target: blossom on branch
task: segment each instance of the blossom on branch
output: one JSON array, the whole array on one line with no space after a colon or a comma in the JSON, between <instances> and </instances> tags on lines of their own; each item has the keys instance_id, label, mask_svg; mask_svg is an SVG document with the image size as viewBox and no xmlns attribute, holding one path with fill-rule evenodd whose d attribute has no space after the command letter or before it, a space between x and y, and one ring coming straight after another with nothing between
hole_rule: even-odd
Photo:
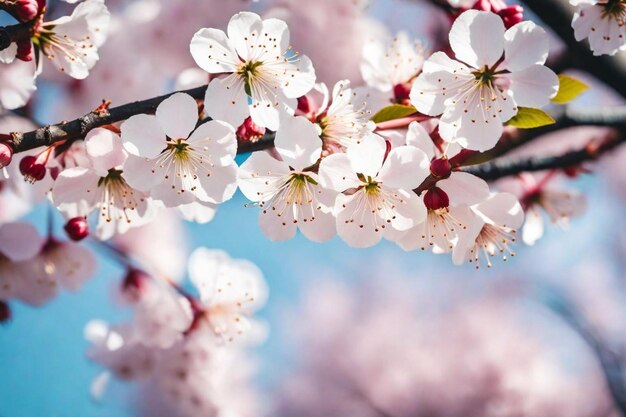
<instances>
[{"instance_id":1,"label":"blossom on branch","mask_svg":"<svg viewBox=\"0 0 626 417\"><path fill-rule=\"evenodd\" d=\"M465 148L482 151L493 148L503 132L503 124L517 114L518 106L529 107L543 107L557 93L559 84L557 76L544 65L548 55L548 39L544 30L530 21L520 23L506 31L501 18L493 13L470 10L460 15L453 25L449 35L451 47L457 60L450 59L444 52L436 52L424 64L423 71L414 82L411 92L411 103L422 113L434 116L442 114L439 126L440 135L446 141L459 144Z\"/></svg>"},{"instance_id":2,"label":"blossom on branch","mask_svg":"<svg viewBox=\"0 0 626 417\"><path fill-rule=\"evenodd\" d=\"M196 128L198 121L198 109L196 101L187 94L177 93L162 102L158 107L155 115L135 115L121 125L121 136L124 148L129 154L123 166L126 180L133 188L150 193L151 198L162 202L167 207L174 207L196 201L212 203L220 203L231 198L236 189L236 173L237 167L234 161L237 148L237 143L233 127L224 122L213 120L202 124Z\"/></svg>"},{"instance_id":3,"label":"blossom on branch","mask_svg":"<svg viewBox=\"0 0 626 417\"><path fill-rule=\"evenodd\" d=\"M402 146L394 148L387 152L387 144L383 138L372 133L359 143L349 147L345 153L336 153L324 158L320 164L319 173L322 186L339 192L335 204L335 214L337 218L337 231L340 237L351 246L358 247L372 246L380 241L382 237L410 229L425 220L426 210L422 201L412 190L418 187L428 174L428 160L423 151L411 146Z\"/></svg>"},{"instance_id":4,"label":"blossom on branch","mask_svg":"<svg viewBox=\"0 0 626 417\"><path fill-rule=\"evenodd\" d=\"M281 160L275 158L268 153L260 152L253 154L241 165L239 173L239 186L244 195L262 209L259 219L259 224L263 233L272 240L284 240L292 238L298 229L308 238L314 241L321 242L328 240L336 234L335 219L332 212L337 192L321 186L319 176L311 169L321 157L322 143L319 137L319 128L302 116L284 118L275 140L276 151Z\"/></svg>"},{"instance_id":5,"label":"blossom on branch","mask_svg":"<svg viewBox=\"0 0 626 417\"><path fill-rule=\"evenodd\" d=\"M261 20L258 15L248 12L240 12L231 18L227 28L228 35L218 29L202 29L195 34L191 42L190 49L197 64L208 73L227 75L215 78L210 82L205 99L205 108L208 115L215 119L223 120L235 126L239 126L247 116L251 116L254 123L272 130L278 129L281 112L294 113L297 105L296 99L306 94L315 84L315 73L310 59L292 50L289 45L289 30L283 21L276 19Z\"/></svg>"}]
</instances>

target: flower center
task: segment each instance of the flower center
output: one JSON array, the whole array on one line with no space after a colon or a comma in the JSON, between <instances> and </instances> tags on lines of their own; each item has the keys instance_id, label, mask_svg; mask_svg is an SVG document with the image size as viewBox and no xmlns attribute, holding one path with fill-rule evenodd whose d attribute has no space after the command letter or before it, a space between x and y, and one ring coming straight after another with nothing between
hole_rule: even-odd
<instances>
[{"instance_id":1,"label":"flower center","mask_svg":"<svg viewBox=\"0 0 626 417\"><path fill-rule=\"evenodd\" d=\"M624 25L626 20L626 2L623 0L609 0L604 6L604 10L602 13L602 17L611 19L612 18L616 20L620 26Z\"/></svg>"},{"instance_id":2,"label":"flower center","mask_svg":"<svg viewBox=\"0 0 626 417\"><path fill-rule=\"evenodd\" d=\"M168 141L166 150L170 152L174 157L176 159L181 161L189 159L189 150L190 152L189 144L183 139L178 139L176 140Z\"/></svg>"},{"instance_id":3,"label":"flower center","mask_svg":"<svg viewBox=\"0 0 626 417\"><path fill-rule=\"evenodd\" d=\"M507 254L511 256L515 256L515 252L509 247L516 241L515 230L504 227L496 226L489 224L485 224L476 239L475 247L471 251L472 255L469 261L475 263L475 268L479 270L480 256L480 251L483 255L489 269L492 265L490 258L496 256L497 253L502 254L503 261L507 261Z\"/></svg>"},{"instance_id":4,"label":"flower center","mask_svg":"<svg viewBox=\"0 0 626 417\"><path fill-rule=\"evenodd\" d=\"M108 222L115 221L125 221L131 224L131 218L127 210L135 211L139 203L135 196L134 190L130 187L122 176L122 170L110 169L106 177L99 178L98 187L103 187L102 197L100 202L101 218Z\"/></svg>"},{"instance_id":5,"label":"flower center","mask_svg":"<svg viewBox=\"0 0 626 417\"><path fill-rule=\"evenodd\" d=\"M489 86L495 79L497 74L495 65L492 69L486 66L483 69L472 72L476 80L479 85L484 86L484 85Z\"/></svg>"},{"instance_id":6,"label":"flower center","mask_svg":"<svg viewBox=\"0 0 626 417\"><path fill-rule=\"evenodd\" d=\"M257 68L262 65L262 62L258 61L255 62L249 61L241 64L238 68L236 73L242 77L244 81L244 90L248 96L252 96L252 91L251 85L253 80L255 76L258 76L258 72Z\"/></svg>"}]
</instances>

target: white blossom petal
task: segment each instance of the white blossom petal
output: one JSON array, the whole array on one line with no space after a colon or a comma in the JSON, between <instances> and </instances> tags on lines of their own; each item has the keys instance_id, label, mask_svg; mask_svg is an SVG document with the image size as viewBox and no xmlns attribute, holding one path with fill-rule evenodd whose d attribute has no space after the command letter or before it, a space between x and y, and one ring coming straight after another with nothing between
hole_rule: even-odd
<instances>
[{"instance_id":1,"label":"white blossom petal","mask_svg":"<svg viewBox=\"0 0 626 417\"><path fill-rule=\"evenodd\" d=\"M156 117L152 115L140 114L131 117L120 126L121 136L125 150L130 154L141 157L148 158L153 158L159 155L165 147L166 136L159 123Z\"/></svg>"},{"instance_id":2,"label":"white blossom petal","mask_svg":"<svg viewBox=\"0 0 626 417\"><path fill-rule=\"evenodd\" d=\"M455 54L457 59L477 69L487 66L491 67L501 58L504 50L504 40L505 28L502 19L497 15L493 13L474 10L468 10L460 15L455 21L450 31L449 37L451 47Z\"/></svg>"},{"instance_id":3,"label":"white blossom petal","mask_svg":"<svg viewBox=\"0 0 626 417\"><path fill-rule=\"evenodd\" d=\"M316 163L321 155L321 148L322 142L319 136L319 127L304 117L299 116L297 117L286 117L281 121L280 128L276 133L275 142L276 149L286 163L296 170L301 170Z\"/></svg>"},{"instance_id":4,"label":"white blossom petal","mask_svg":"<svg viewBox=\"0 0 626 417\"><path fill-rule=\"evenodd\" d=\"M173 140L180 139L186 139L194 129L198 121L198 107L196 102L190 95L183 93L176 93L164 100L157 108L156 113L156 117L164 133Z\"/></svg>"}]
</instances>

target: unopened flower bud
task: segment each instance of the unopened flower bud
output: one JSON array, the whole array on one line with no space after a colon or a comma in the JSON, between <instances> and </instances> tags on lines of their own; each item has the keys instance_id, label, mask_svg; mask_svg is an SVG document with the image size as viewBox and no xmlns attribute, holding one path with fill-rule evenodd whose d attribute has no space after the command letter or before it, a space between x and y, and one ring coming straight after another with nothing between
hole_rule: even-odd
<instances>
[{"instance_id":1,"label":"unopened flower bud","mask_svg":"<svg viewBox=\"0 0 626 417\"><path fill-rule=\"evenodd\" d=\"M64 228L69 238L74 241L79 241L83 239L89 235L89 229L87 221L85 217L74 217L67 222Z\"/></svg>"},{"instance_id":2,"label":"unopened flower bud","mask_svg":"<svg viewBox=\"0 0 626 417\"><path fill-rule=\"evenodd\" d=\"M9 165L12 159L13 154L13 150L11 146L6 143L0 143L0 169L5 167Z\"/></svg>"},{"instance_id":3,"label":"unopened flower bud","mask_svg":"<svg viewBox=\"0 0 626 417\"><path fill-rule=\"evenodd\" d=\"M25 22L34 19L37 15L39 11L39 5L37 0L17 0L13 9L20 21Z\"/></svg>"},{"instance_id":4,"label":"unopened flower bud","mask_svg":"<svg viewBox=\"0 0 626 417\"><path fill-rule=\"evenodd\" d=\"M394 86L393 88L394 98L397 103L404 104L411 104L409 99L411 90L411 84L406 83L402 83Z\"/></svg>"},{"instance_id":5,"label":"unopened flower bud","mask_svg":"<svg viewBox=\"0 0 626 417\"><path fill-rule=\"evenodd\" d=\"M496 13L503 9L507 7L506 3L502 0L478 0L472 8L477 10L493 12Z\"/></svg>"},{"instance_id":6,"label":"unopened flower bud","mask_svg":"<svg viewBox=\"0 0 626 417\"><path fill-rule=\"evenodd\" d=\"M452 167L449 160L446 158L439 158L441 159L436 159L432 161L430 167L430 171L432 175L438 178L448 178L451 173Z\"/></svg>"},{"instance_id":7,"label":"unopened flower bud","mask_svg":"<svg viewBox=\"0 0 626 417\"><path fill-rule=\"evenodd\" d=\"M429 189L424 196L424 203L426 207L430 210L438 210L449 206L449 198L447 194L441 189L437 187L432 187L434 188Z\"/></svg>"},{"instance_id":8,"label":"unopened flower bud","mask_svg":"<svg viewBox=\"0 0 626 417\"><path fill-rule=\"evenodd\" d=\"M509 28L523 21L524 17L523 15L524 11L523 7L519 5L513 5L515 6L510 6L498 11L498 13L504 22L506 28Z\"/></svg>"},{"instance_id":9,"label":"unopened flower bud","mask_svg":"<svg viewBox=\"0 0 626 417\"><path fill-rule=\"evenodd\" d=\"M38 162L36 157L30 155L23 157L19 164L19 168L26 181L32 183L41 180L45 177L46 171L45 165Z\"/></svg>"},{"instance_id":10,"label":"unopened flower bud","mask_svg":"<svg viewBox=\"0 0 626 417\"><path fill-rule=\"evenodd\" d=\"M140 300L147 289L148 281L150 280L150 276L142 270L130 268L127 273L127 274L122 282L122 292L126 299L131 302L136 302Z\"/></svg>"},{"instance_id":11,"label":"unopened flower bud","mask_svg":"<svg viewBox=\"0 0 626 417\"><path fill-rule=\"evenodd\" d=\"M8 322L11 318L12 317L11 310L8 304L4 301L0 300L0 324Z\"/></svg>"},{"instance_id":12,"label":"unopened flower bud","mask_svg":"<svg viewBox=\"0 0 626 417\"><path fill-rule=\"evenodd\" d=\"M32 43L30 39L23 39L17 41L17 47L16 58L26 62L32 61L34 57L34 51Z\"/></svg>"},{"instance_id":13,"label":"unopened flower bud","mask_svg":"<svg viewBox=\"0 0 626 417\"><path fill-rule=\"evenodd\" d=\"M236 132L237 137L241 140L245 142L257 142L265 133L265 128L257 125L252 121L251 117L247 117L243 123L243 124L239 126Z\"/></svg>"},{"instance_id":14,"label":"unopened flower bud","mask_svg":"<svg viewBox=\"0 0 626 417\"><path fill-rule=\"evenodd\" d=\"M297 98L297 111L302 113L304 114L308 114L311 112L311 108L309 100L306 96L302 96Z\"/></svg>"}]
</instances>

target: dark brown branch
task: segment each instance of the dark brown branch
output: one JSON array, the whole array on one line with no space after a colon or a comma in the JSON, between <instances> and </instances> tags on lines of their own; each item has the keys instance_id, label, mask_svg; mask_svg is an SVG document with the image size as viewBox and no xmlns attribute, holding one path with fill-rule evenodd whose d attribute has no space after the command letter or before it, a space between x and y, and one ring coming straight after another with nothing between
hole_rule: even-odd
<instances>
[{"instance_id":1,"label":"dark brown branch","mask_svg":"<svg viewBox=\"0 0 626 417\"><path fill-rule=\"evenodd\" d=\"M26 39L28 39L32 36L34 21L29 21L31 22L27 22L1 27L0 28L0 51L1 51L9 47L11 43Z\"/></svg>"},{"instance_id":2,"label":"dark brown branch","mask_svg":"<svg viewBox=\"0 0 626 417\"><path fill-rule=\"evenodd\" d=\"M159 104L174 93L131 103L101 111L94 111L74 120L45 126L30 132L11 132L14 152L21 152L44 146L48 146L60 141L81 139L92 129L128 119L134 115L145 113L154 113ZM203 98L207 86L182 91L197 99Z\"/></svg>"},{"instance_id":3,"label":"dark brown branch","mask_svg":"<svg viewBox=\"0 0 626 417\"><path fill-rule=\"evenodd\" d=\"M44 146L49 146L56 142L81 139L92 129L125 120L136 114L151 114L155 112L159 104L177 92L173 92L162 96L135 102L104 110L91 112L75 120L45 126L30 132L11 132L14 153L21 152ZM262 139L254 143L248 142L240 144L239 153L244 153L272 147L274 136L273 132L268 132ZM197 99L203 99L207 87L204 86L181 91Z\"/></svg>"},{"instance_id":4,"label":"dark brown branch","mask_svg":"<svg viewBox=\"0 0 626 417\"><path fill-rule=\"evenodd\" d=\"M591 144L582 149L569 152L559 156L549 157L534 157L519 159L502 159L471 167L467 167L462 170L473 174L486 180L494 180L505 177L519 174L523 172L530 172L554 169L563 169L577 166L583 163L598 159L599 157L626 142L626 134L622 134L609 138L599 144Z\"/></svg>"}]
</instances>

